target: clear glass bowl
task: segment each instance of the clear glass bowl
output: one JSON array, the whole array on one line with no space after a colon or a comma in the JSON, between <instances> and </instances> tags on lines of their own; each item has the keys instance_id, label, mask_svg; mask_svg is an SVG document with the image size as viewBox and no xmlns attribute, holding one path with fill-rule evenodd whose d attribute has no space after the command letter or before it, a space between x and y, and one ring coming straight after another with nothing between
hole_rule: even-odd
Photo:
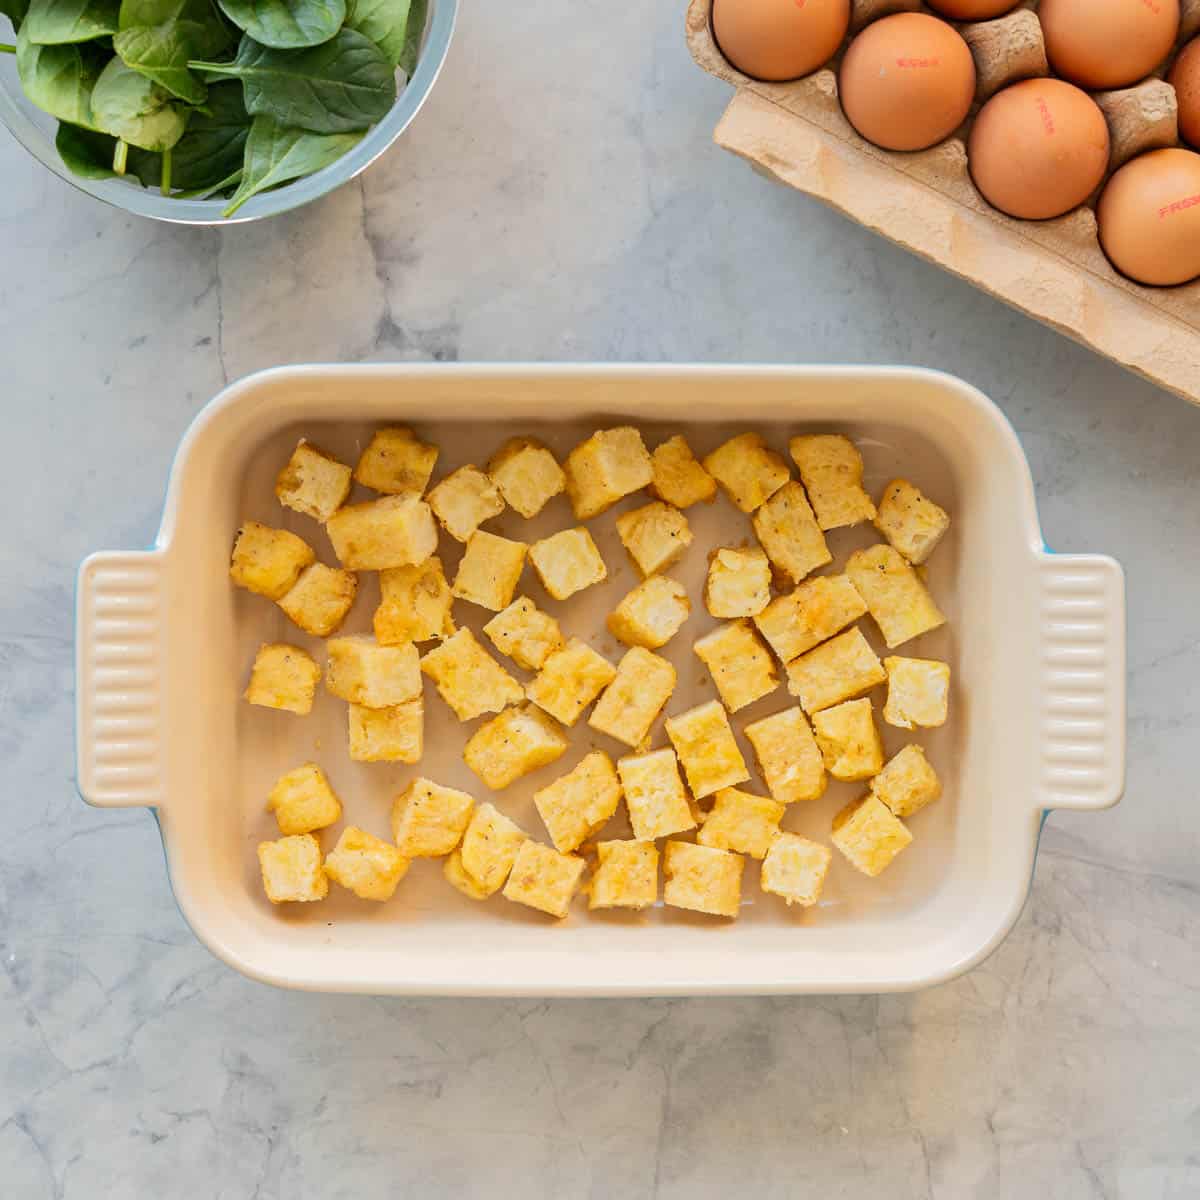
<instances>
[{"instance_id":1,"label":"clear glass bowl","mask_svg":"<svg viewBox=\"0 0 1200 1200\"><path fill-rule=\"evenodd\" d=\"M179 200L166 197L132 179L88 180L73 175L59 157L54 142L58 122L29 102L21 89L12 55L0 53L0 119L16 139L49 169L76 188L124 211L158 220L189 225L218 225L251 222L307 204L354 178L390 147L415 117L435 83L445 60L455 25L458 0L429 0L423 46L414 74L389 113L346 155L317 173L251 199L230 218L221 217L227 200Z\"/></svg>"}]
</instances>

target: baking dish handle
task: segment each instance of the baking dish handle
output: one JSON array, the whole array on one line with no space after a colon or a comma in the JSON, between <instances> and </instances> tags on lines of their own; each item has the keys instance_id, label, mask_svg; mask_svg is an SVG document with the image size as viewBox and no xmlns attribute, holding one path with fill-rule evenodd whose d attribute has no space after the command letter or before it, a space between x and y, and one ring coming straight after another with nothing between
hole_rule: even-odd
<instances>
[{"instance_id":1,"label":"baking dish handle","mask_svg":"<svg viewBox=\"0 0 1200 1200\"><path fill-rule=\"evenodd\" d=\"M1125 785L1126 729L1126 676L1125 580L1121 566L1108 556L1062 555L1046 551L1039 554L1041 610L1039 614L1040 738L1038 797L1042 809L1100 810L1117 804Z\"/></svg>"},{"instance_id":2,"label":"baking dish handle","mask_svg":"<svg viewBox=\"0 0 1200 1200\"><path fill-rule=\"evenodd\" d=\"M77 785L83 799L98 807L159 806L164 801L166 772L166 683L165 674L166 554L158 551L99 553L86 558L79 569L76 604L76 699Z\"/></svg>"}]
</instances>

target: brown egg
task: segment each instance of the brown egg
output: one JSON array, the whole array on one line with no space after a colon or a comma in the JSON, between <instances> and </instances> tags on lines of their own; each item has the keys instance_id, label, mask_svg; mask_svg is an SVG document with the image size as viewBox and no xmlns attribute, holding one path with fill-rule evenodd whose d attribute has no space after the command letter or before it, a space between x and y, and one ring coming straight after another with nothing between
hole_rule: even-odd
<instances>
[{"instance_id":1,"label":"brown egg","mask_svg":"<svg viewBox=\"0 0 1200 1200\"><path fill-rule=\"evenodd\" d=\"M1178 114L1179 132L1182 139L1192 145L1200 148L1200 37L1189 42L1179 55L1168 77L1168 81L1176 90L1178 101Z\"/></svg>"},{"instance_id":2,"label":"brown egg","mask_svg":"<svg viewBox=\"0 0 1200 1200\"><path fill-rule=\"evenodd\" d=\"M934 17L919 13L898 13L872 23L852 41L842 62L839 78L839 92L846 118L865 139L885 149L910 151L928 148L947 138L966 119L975 91L975 69L971 53L964 40L951 26Z\"/></svg>"},{"instance_id":3,"label":"brown egg","mask_svg":"<svg viewBox=\"0 0 1200 1200\"><path fill-rule=\"evenodd\" d=\"M846 34L850 16L850 0L714 0L712 12L713 33L721 51L731 64L747 75L766 81L785 81L807 75L824 65L833 57Z\"/></svg>"},{"instance_id":4,"label":"brown egg","mask_svg":"<svg viewBox=\"0 0 1200 1200\"><path fill-rule=\"evenodd\" d=\"M1000 16L1016 8L1021 0L927 0L929 7L944 16L955 20L966 21L986 20Z\"/></svg>"},{"instance_id":5,"label":"brown egg","mask_svg":"<svg viewBox=\"0 0 1200 1200\"><path fill-rule=\"evenodd\" d=\"M1109 131L1103 113L1087 93L1058 79L1038 78L1015 84L996 94L977 114L968 143L969 170L978 189L992 206L1013 217L1034 220L1058 217L1081 205L1101 183L1108 166L1110 147Z\"/></svg>"},{"instance_id":6,"label":"brown egg","mask_svg":"<svg viewBox=\"0 0 1200 1200\"><path fill-rule=\"evenodd\" d=\"M1180 0L1041 0L1037 12L1042 25L1049 61L1055 73L1083 87L1094 90L1126 87L1142 80L1169 55L1180 28Z\"/></svg>"},{"instance_id":7,"label":"brown egg","mask_svg":"<svg viewBox=\"0 0 1200 1200\"><path fill-rule=\"evenodd\" d=\"M1132 160L1113 175L1100 198L1097 213L1101 245L1115 267L1131 279L1147 285L1168 286L1182 284L1200 276L1200 154L1176 148L1152 151Z\"/></svg>"}]
</instances>

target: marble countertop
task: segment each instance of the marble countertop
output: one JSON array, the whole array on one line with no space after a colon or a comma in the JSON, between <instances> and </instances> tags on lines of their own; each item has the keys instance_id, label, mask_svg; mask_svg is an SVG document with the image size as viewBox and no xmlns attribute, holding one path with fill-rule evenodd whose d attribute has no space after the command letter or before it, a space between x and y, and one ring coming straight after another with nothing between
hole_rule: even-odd
<instances>
[{"instance_id":1,"label":"marble countertop","mask_svg":"<svg viewBox=\"0 0 1200 1200\"><path fill-rule=\"evenodd\" d=\"M442 80L409 136L361 180L309 210L262 225L218 231L179 230L125 218L74 192L0 138L5 446L0 481L0 751L6 823L0 858L0 1177L13 1200L202 1197L336 1200L352 1196L692 1197L995 1198L1176 1198L1200 1196L1200 818L1192 742L1200 717L1195 516L1200 413L797 195L766 183L709 141L727 90L694 68L683 49L681 5L549 3L467 6ZM1127 799L1112 812L1051 817L1026 912L1001 950L966 978L917 995L851 998L569 1002L414 1001L292 994L250 983L213 959L183 924L168 887L157 830L147 812L90 811L73 791L72 608L75 564L91 549L141 546L154 536L172 451L195 411L227 381L262 366L298 360L425 360L429 358L908 362L947 368L981 386L1012 418L1031 460L1048 541L1058 549L1113 553L1128 569L1130 762Z\"/></svg>"}]
</instances>

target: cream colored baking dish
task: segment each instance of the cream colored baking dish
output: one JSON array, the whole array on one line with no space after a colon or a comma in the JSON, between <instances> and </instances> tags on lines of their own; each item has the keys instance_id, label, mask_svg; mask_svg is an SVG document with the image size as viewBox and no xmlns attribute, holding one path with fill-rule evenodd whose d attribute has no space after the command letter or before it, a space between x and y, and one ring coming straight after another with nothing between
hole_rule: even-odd
<instances>
[{"instance_id":1,"label":"cream colored baking dish","mask_svg":"<svg viewBox=\"0 0 1200 1200\"><path fill-rule=\"evenodd\" d=\"M98 807L154 806L178 903L198 936L221 958L256 979L302 988L380 993L471 994L626 994L851 992L911 989L946 979L982 960L1012 928L1029 887L1043 814L1052 808L1099 809L1117 803L1124 779L1124 585L1120 567L1108 557L1052 555L1043 546L1028 467L1012 429L986 397L957 379L918 369L626 366L318 366L271 370L230 387L201 413L181 444L154 549L93 555L80 568L77 620L78 781L83 797ZM742 918L730 924L659 908L630 918L588 914L581 900L561 925L496 897L480 906L445 885L438 862L418 861L390 903L372 906L340 891L323 904L272 909L263 897L253 848L276 830L262 803L274 777L310 757L322 762L346 802L347 818L385 835L390 800L414 769L349 762L343 703L323 694L308 719L250 707L239 699L254 649L261 640L285 639L318 648L265 600L231 588L226 571L233 532L245 516L296 529L333 561L320 527L276 504L271 482L301 434L352 460L371 426L407 422L444 449L438 471L485 457L511 433L533 430L561 453L598 426L633 421L654 441L682 429L700 452L737 430L760 429L780 448L796 430L845 430L863 445L872 490L900 472L915 480L954 514L953 530L930 563L930 584L951 623L904 651L947 657L955 664L951 720L924 742L946 785L944 798L912 819L915 844L876 881L858 876L837 853L822 905L804 914L758 892L756 863L748 863ZM689 511L698 540L678 572L695 601L692 620L666 650L681 672L669 714L714 695L689 645L712 622L699 601L705 546L748 538L747 519L721 500ZM616 511L591 523L613 578L563 605L548 601L527 572L521 588L612 657L619 650L603 630L603 615L635 581L611 530ZM483 796L486 791L459 761L464 730L431 693L423 774ZM592 739L581 721L569 757L501 793L495 802L541 837L530 793L577 760ZM790 808L784 825L828 842L829 820L853 785L835 785L823 800ZM532 523L506 513L496 530L526 539L574 523L561 497ZM368 629L377 584L367 581L347 628ZM865 531L841 531L830 542L837 555L870 538ZM745 712L748 720L788 703L782 690ZM889 754L902 743L889 728Z\"/></svg>"}]
</instances>

